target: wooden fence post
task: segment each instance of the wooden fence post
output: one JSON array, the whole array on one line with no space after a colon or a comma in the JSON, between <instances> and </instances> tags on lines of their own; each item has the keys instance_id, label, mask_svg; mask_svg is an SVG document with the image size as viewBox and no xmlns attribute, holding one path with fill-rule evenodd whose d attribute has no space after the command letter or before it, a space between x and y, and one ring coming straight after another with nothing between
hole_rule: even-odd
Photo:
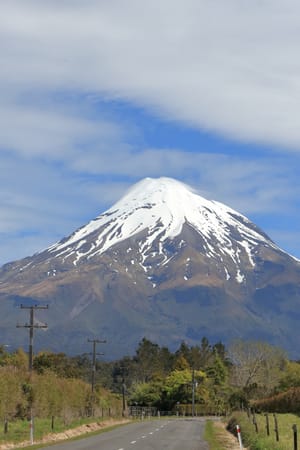
<instances>
[{"instance_id":1,"label":"wooden fence post","mask_svg":"<svg viewBox=\"0 0 300 450\"><path fill-rule=\"evenodd\" d=\"M293 431L294 448L294 450L298 450L297 437L297 426L295 423L292 427Z\"/></svg>"},{"instance_id":2,"label":"wooden fence post","mask_svg":"<svg viewBox=\"0 0 300 450\"><path fill-rule=\"evenodd\" d=\"M256 419L255 413L253 410L253 423L255 427L256 433L258 433L258 427Z\"/></svg>"},{"instance_id":3,"label":"wooden fence post","mask_svg":"<svg viewBox=\"0 0 300 450\"><path fill-rule=\"evenodd\" d=\"M274 423L275 429L274 429L276 436L276 440L278 443L279 439L279 435L278 424L276 414L273 414L274 418Z\"/></svg>"},{"instance_id":4,"label":"wooden fence post","mask_svg":"<svg viewBox=\"0 0 300 450\"><path fill-rule=\"evenodd\" d=\"M268 436L270 435L269 420L268 414L266 412L265 416L266 420L266 431Z\"/></svg>"}]
</instances>

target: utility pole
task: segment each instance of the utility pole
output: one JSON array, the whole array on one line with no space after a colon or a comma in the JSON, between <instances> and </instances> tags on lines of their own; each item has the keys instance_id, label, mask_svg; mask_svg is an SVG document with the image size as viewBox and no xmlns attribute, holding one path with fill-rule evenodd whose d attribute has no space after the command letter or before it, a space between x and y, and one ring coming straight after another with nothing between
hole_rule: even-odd
<instances>
[{"instance_id":1,"label":"utility pole","mask_svg":"<svg viewBox=\"0 0 300 450\"><path fill-rule=\"evenodd\" d=\"M23 325L17 325L17 328L28 328L29 330L29 370L30 374L32 373L33 365L33 337L34 329L48 328L47 324L40 325L36 323L34 323L34 312L35 310L48 309L48 305L44 306L40 305L29 306L25 306L21 304L20 307L22 309L29 309L30 311L30 319L29 324L27 323Z\"/></svg>"},{"instance_id":2,"label":"utility pole","mask_svg":"<svg viewBox=\"0 0 300 450\"><path fill-rule=\"evenodd\" d=\"M29 306L25 306L21 304L20 307L22 309L30 309L30 317L29 324L27 323L23 325L17 325L17 328L29 328L29 371L30 379L32 378L33 362L33 339L34 329L47 328L47 324L41 325L34 323L34 311L40 309L48 309L48 305L44 306L38 305ZM30 406L30 441L32 445L34 441L33 418L32 403Z\"/></svg>"},{"instance_id":3,"label":"utility pole","mask_svg":"<svg viewBox=\"0 0 300 450\"><path fill-rule=\"evenodd\" d=\"M88 339L88 343L89 342L93 344L92 359L92 375L91 380L92 400L92 416L94 412L93 413L94 394L95 384L96 364L96 356L99 355L103 355L103 353L97 353L96 350L96 345L100 343L106 343L106 340L92 339Z\"/></svg>"},{"instance_id":4,"label":"utility pole","mask_svg":"<svg viewBox=\"0 0 300 450\"><path fill-rule=\"evenodd\" d=\"M125 367L123 366L121 367L122 373L122 416L125 417L126 415L126 400L125 395L126 391L125 376Z\"/></svg>"},{"instance_id":5,"label":"utility pole","mask_svg":"<svg viewBox=\"0 0 300 450\"><path fill-rule=\"evenodd\" d=\"M195 371L193 368L192 373L192 417L196 416L195 415Z\"/></svg>"}]
</instances>

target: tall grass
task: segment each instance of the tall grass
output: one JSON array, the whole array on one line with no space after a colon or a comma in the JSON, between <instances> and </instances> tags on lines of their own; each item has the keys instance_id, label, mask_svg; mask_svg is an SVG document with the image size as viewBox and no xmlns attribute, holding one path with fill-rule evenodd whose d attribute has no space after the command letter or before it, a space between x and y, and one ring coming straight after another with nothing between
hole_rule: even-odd
<instances>
[{"instance_id":1,"label":"tall grass","mask_svg":"<svg viewBox=\"0 0 300 450\"><path fill-rule=\"evenodd\" d=\"M294 446L293 442L293 432L292 425L296 424L300 435L300 418L293 414L276 414L277 421L278 425L279 441L276 440L275 426L275 422L273 414L269 414L269 423L270 435L267 437L266 425L267 423L265 414L255 414L255 418L257 425L258 432L256 432L256 428L253 422L253 415L248 416L247 414L238 412L234 414L229 423L229 426L233 432L237 423L239 424L244 446L248 447L252 450L293 450Z\"/></svg>"},{"instance_id":2,"label":"tall grass","mask_svg":"<svg viewBox=\"0 0 300 450\"><path fill-rule=\"evenodd\" d=\"M90 423L95 422L100 422L107 418L97 418L93 417L87 418L78 418L73 420L67 426L63 419L59 417L55 418L53 425L51 418L34 418L34 440L36 441L51 433L58 433L74 428L81 425ZM0 433L0 445L4 443L11 442L16 443L16 444L30 440L30 422L27 420L16 420L8 423L8 429L7 433L4 433L4 425ZM52 425L54 426L52 430Z\"/></svg>"}]
</instances>

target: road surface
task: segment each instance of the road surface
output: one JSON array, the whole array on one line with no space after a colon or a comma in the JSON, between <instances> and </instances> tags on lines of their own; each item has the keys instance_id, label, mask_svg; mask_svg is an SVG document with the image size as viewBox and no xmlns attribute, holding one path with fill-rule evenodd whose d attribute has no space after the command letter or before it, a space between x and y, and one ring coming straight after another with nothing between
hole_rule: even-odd
<instances>
[{"instance_id":1,"label":"road surface","mask_svg":"<svg viewBox=\"0 0 300 450\"><path fill-rule=\"evenodd\" d=\"M145 420L140 422L131 423L127 425L96 435L79 440L52 445L43 449L51 450L153 450L208 450L208 445L203 439L203 433L205 426L205 419L199 418L180 418L176 419Z\"/></svg>"}]
</instances>

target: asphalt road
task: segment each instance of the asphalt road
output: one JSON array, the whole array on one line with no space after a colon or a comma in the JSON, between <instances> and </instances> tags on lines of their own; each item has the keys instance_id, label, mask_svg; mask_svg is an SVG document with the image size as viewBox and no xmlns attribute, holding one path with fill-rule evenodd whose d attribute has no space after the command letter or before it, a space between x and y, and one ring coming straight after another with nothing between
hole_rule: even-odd
<instances>
[{"instance_id":1,"label":"asphalt road","mask_svg":"<svg viewBox=\"0 0 300 450\"><path fill-rule=\"evenodd\" d=\"M205 425L205 419L197 418L190 419L181 418L172 420L162 419L153 421L145 419L144 421L132 423L101 434L75 441L67 442L44 448L51 450L154 450L208 450L208 445L202 438Z\"/></svg>"}]
</instances>

